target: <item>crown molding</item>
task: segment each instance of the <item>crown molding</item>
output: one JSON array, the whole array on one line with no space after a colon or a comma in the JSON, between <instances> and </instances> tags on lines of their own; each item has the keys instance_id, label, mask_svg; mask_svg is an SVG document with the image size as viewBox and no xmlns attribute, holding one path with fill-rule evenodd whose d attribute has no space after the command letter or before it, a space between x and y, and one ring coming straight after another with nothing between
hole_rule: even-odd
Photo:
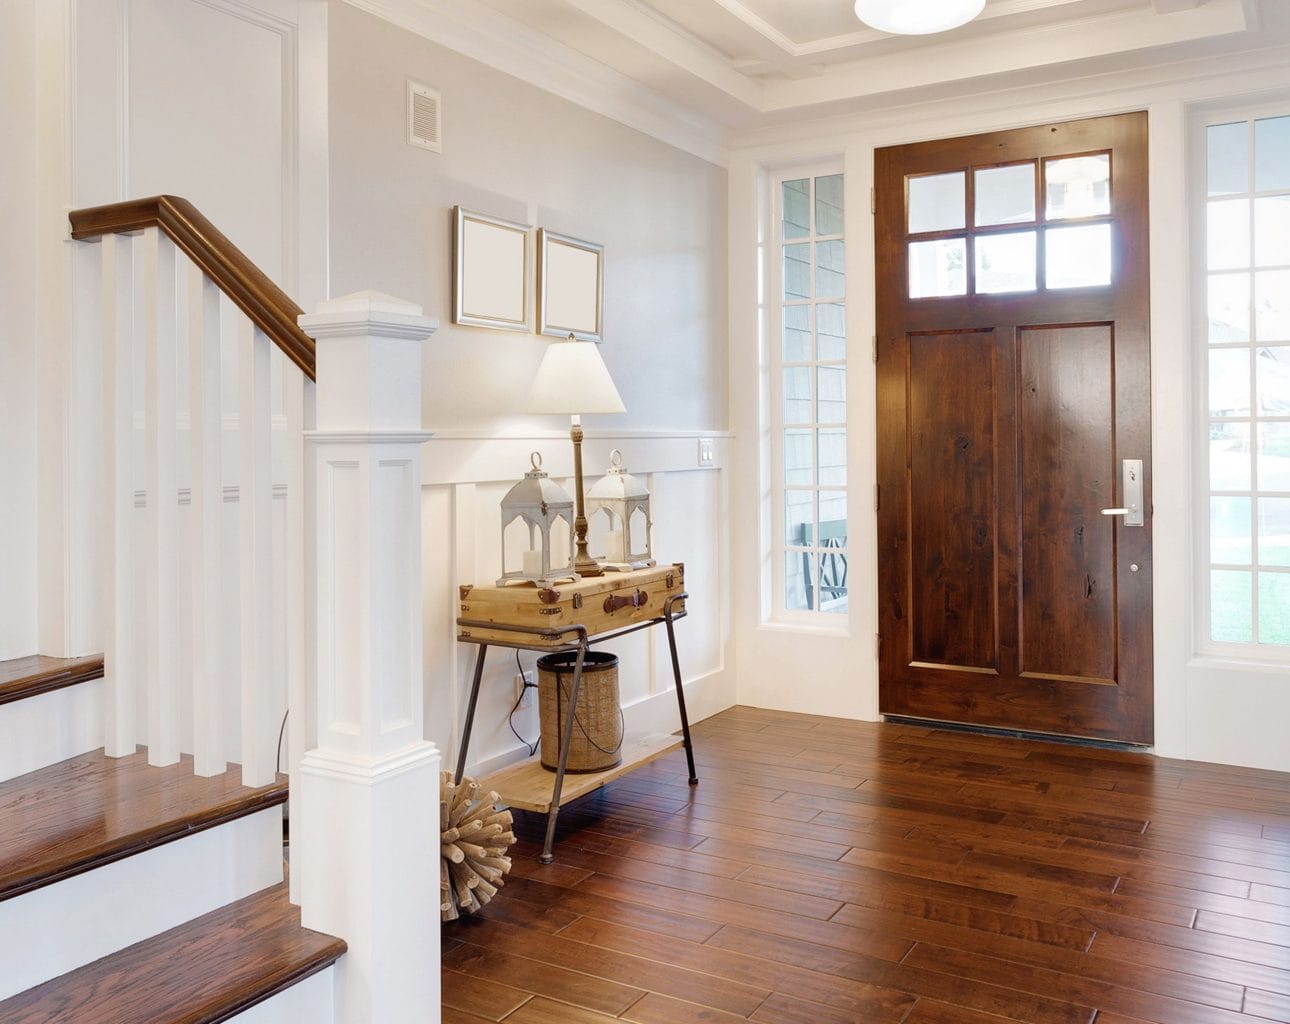
<instances>
[{"instance_id":1,"label":"crown molding","mask_svg":"<svg viewBox=\"0 0 1290 1024\"><path fill-rule=\"evenodd\" d=\"M461 54L718 166L728 165L725 127L656 93L631 78L475 0L343 0L347 4Z\"/></svg>"}]
</instances>

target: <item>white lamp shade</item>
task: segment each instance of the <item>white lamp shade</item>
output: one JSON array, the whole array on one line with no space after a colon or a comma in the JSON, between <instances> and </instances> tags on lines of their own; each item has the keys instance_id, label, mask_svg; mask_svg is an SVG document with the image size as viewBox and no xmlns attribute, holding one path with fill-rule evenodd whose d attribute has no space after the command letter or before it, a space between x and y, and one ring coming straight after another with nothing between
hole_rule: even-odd
<instances>
[{"instance_id":1,"label":"white lamp shade","mask_svg":"<svg viewBox=\"0 0 1290 1024\"><path fill-rule=\"evenodd\" d=\"M527 405L527 412L573 415L626 412L625 408L595 342L570 340L549 343L532 384Z\"/></svg>"},{"instance_id":2,"label":"white lamp shade","mask_svg":"<svg viewBox=\"0 0 1290 1024\"><path fill-rule=\"evenodd\" d=\"M855 0L855 13L860 20L878 30L894 34L927 34L945 31L961 26L978 16L984 8L985 0Z\"/></svg>"}]
</instances>

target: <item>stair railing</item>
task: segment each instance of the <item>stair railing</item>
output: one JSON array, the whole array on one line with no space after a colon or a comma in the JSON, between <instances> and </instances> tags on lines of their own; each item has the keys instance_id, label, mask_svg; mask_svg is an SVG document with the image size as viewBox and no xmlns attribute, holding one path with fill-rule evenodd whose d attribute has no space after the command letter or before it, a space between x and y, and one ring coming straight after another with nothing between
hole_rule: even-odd
<instances>
[{"instance_id":1,"label":"stair railing","mask_svg":"<svg viewBox=\"0 0 1290 1024\"><path fill-rule=\"evenodd\" d=\"M101 285L96 303L103 344L103 472L102 555L107 754L122 757L144 742L152 765L170 764L191 752L197 775L219 775L231 760L240 760L244 785L272 783L278 768L280 726L287 707L305 707L307 629L304 435L313 414L315 344L296 324L302 310L186 199L165 195L71 212L72 238L101 243ZM306 744L304 713L292 722L291 760L297 761ZM229 500L237 501L236 529L223 510Z\"/></svg>"}]
</instances>

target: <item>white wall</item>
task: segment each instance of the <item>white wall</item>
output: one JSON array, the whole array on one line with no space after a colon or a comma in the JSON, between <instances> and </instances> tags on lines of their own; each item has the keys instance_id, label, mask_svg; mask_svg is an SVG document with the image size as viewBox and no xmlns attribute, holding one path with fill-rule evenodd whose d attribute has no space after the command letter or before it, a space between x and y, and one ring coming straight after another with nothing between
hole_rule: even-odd
<instances>
[{"instance_id":1,"label":"white wall","mask_svg":"<svg viewBox=\"0 0 1290 1024\"><path fill-rule=\"evenodd\" d=\"M870 719L877 717L876 628L876 526L870 497L875 479L873 428L875 382L868 341L874 332L872 219L867 210L875 147L1139 109L1150 113L1151 219L1156 751L1164 755L1290 770L1284 723L1290 720L1290 672L1193 657L1192 420L1193 353L1189 317L1187 112L1192 105L1237 96L1290 98L1290 49L1271 47L1247 54L1074 80L1054 79L1048 85L749 132L733 142L730 174L730 336L755 339L765 346L758 296L757 257L765 219L763 189L775 166L843 156L847 178L849 389L852 413L850 470L853 535L849 621L824 634L764 622L759 568L766 532L754 516L735 519L732 562L739 701L749 704ZM731 357L731 426L740 441L733 467L735 504L752 507L767 479L756 442L763 385L756 360L746 350Z\"/></svg>"},{"instance_id":2,"label":"white wall","mask_svg":"<svg viewBox=\"0 0 1290 1024\"><path fill-rule=\"evenodd\" d=\"M36 578L37 516L36 456L37 274L32 257L38 238L37 171L38 149L36 39L36 6L34 0L0 4L0 136L9 141L0 150L0 224L4 225L5 242L0 249L0 406L0 478L4 483L0 506L0 559L4 580L0 588L0 660L33 654L37 651Z\"/></svg>"},{"instance_id":3,"label":"white wall","mask_svg":"<svg viewBox=\"0 0 1290 1024\"><path fill-rule=\"evenodd\" d=\"M720 168L339 2L330 8L331 284L334 295L370 287L418 302L442 323L426 354L424 422L437 436L426 445L424 526L427 735L453 757L474 651L454 642L458 584L490 583L500 573L500 498L528 467L528 451L540 448L553 477L573 473L567 423L522 415L529 383L548 339L450 324L451 211L454 204L601 243L605 246L604 358L629 410L624 416L588 417L585 458L589 483L603 473L611 447L622 448L629 470L645 478L654 495L655 552L661 562L685 561L692 612L677 628L686 688L697 719L734 701L728 643L725 473L697 468L698 437L715 437L719 467L724 464L726 414L726 174ZM662 630L620 641L622 695L634 728L675 728L675 704ZM469 760L483 767L514 756L519 748L504 719L514 700L512 652L493 649ZM405 92L409 77L443 92L443 155L410 146L405 141ZM522 734L537 736L533 712L515 716Z\"/></svg>"}]
</instances>

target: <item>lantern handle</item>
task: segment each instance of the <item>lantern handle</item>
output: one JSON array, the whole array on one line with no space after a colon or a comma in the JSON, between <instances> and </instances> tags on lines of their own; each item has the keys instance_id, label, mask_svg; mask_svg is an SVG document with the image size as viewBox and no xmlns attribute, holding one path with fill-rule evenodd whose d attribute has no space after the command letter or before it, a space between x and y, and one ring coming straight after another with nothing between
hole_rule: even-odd
<instances>
[{"instance_id":1,"label":"lantern handle","mask_svg":"<svg viewBox=\"0 0 1290 1024\"><path fill-rule=\"evenodd\" d=\"M543 461L541 453L535 450L536 451L531 452L530 459L533 471L540 471Z\"/></svg>"},{"instance_id":2,"label":"lantern handle","mask_svg":"<svg viewBox=\"0 0 1290 1024\"><path fill-rule=\"evenodd\" d=\"M623 464L623 457L621 451L617 448L611 449L610 458L611 466L615 469L621 469Z\"/></svg>"}]
</instances>

